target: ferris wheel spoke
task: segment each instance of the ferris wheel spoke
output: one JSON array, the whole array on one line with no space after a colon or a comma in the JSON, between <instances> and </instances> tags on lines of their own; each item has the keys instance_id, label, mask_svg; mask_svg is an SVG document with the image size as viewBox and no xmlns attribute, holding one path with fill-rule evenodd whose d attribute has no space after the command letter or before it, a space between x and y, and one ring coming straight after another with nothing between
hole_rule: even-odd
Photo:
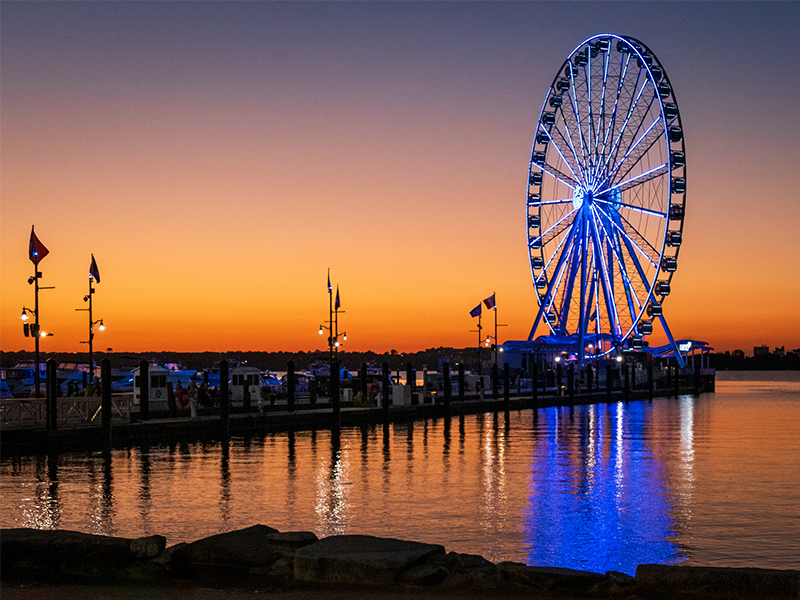
<instances>
[{"instance_id":1,"label":"ferris wheel spoke","mask_svg":"<svg viewBox=\"0 0 800 600\"><path fill-rule=\"evenodd\" d=\"M655 119L646 130L628 149L623 157L617 162L616 166L607 173L600 185L612 180L621 171L622 167L626 165L626 161L639 146L643 140L645 140L654 129L656 125L660 123L660 119ZM656 131L649 144L645 145L642 152L634 154L635 159L628 167L622 175L623 178L638 162L649 150L652 146L654 142L658 140L660 136L660 132Z\"/></svg>"},{"instance_id":2,"label":"ferris wheel spoke","mask_svg":"<svg viewBox=\"0 0 800 600\"><path fill-rule=\"evenodd\" d=\"M603 55L603 79L601 99L600 105L602 109L598 119L597 130L595 136L595 154L598 154L599 142L601 135L601 128L603 125L605 120L606 106L606 97L608 77L609 52L605 52Z\"/></svg>"},{"instance_id":3,"label":"ferris wheel spoke","mask_svg":"<svg viewBox=\"0 0 800 600\"><path fill-rule=\"evenodd\" d=\"M545 173L568 187L574 191L579 185L579 183L571 178L570 177L551 165L547 163L540 164L536 163L536 166L542 170Z\"/></svg>"},{"instance_id":4,"label":"ferris wheel spoke","mask_svg":"<svg viewBox=\"0 0 800 600\"><path fill-rule=\"evenodd\" d=\"M622 192L652 180L666 173L668 170L669 163L665 163L638 175L621 182L605 190L606 192L618 189Z\"/></svg>"},{"instance_id":5,"label":"ferris wheel spoke","mask_svg":"<svg viewBox=\"0 0 800 600\"><path fill-rule=\"evenodd\" d=\"M620 178L628 177L628 175L641 160L646 157L655 144L660 141L662 135L661 131L653 130L655 131L648 134L649 138L647 144L629 157L624 157L622 163L621 161L616 169ZM628 165L623 162L629 158ZM626 167L624 171L621 170L624 165ZM615 174L610 177L612 178L617 175Z\"/></svg>"},{"instance_id":6,"label":"ferris wheel spoke","mask_svg":"<svg viewBox=\"0 0 800 600\"><path fill-rule=\"evenodd\" d=\"M636 310L634 304L634 298L638 301L633 283L628 272L627 264L624 259L623 247L620 241L620 235L615 235L612 231L613 240L613 244L615 251L614 255L617 262L618 269L622 277L623 287L625 291L625 298L629 313L629 318L633 321L635 318Z\"/></svg>"},{"instance_id":7,"label":"ferris wheel spoke","mask_svg":"<svg viewBox=\"0 0 800 600\"><path fill-rule=\"evenodd\" d=\"M635 227L623 216L619 215L620 220L624 227L621 227L621 233L634 244L644 258L654 266L658 266L660 259L660 253L650 243L645 237L641 235Z\"/></svg>"},{"instance_id":8,"label":"ferris wheel spoke","mask_svg":"<svg viewBox=\"0 0 800 600\"><path fill-rule=\"evenodd\" d=\"M624 55L621 61L621 71L618 82L616 94L609 127L604 135L603 148L603 156L610 156L612 151L608 145L610 140L613 148L614 140L614 135L616 128L622 92L624 88L624 82L627 76L628 67L630 63L631 57L630 53ZM598 165L598 177L600 174L601 165Z\"/></svg>"},{"instance_id":9,"label":"ferris wheel spoke","mask_svg":"<svg viewBox=\"0 0 800 600\"><path fill-rule=\"evenodd\" d=\"M574 237L575 229L573 220L573 226L569 233L562 241L561 252L553 272L548 276L549 265L558 252L558 247L539 277L534 279L536 284L544 276L545 282L549 282L545 296L541 301L541 305L545 313L551 310L554 301L561 281L560 273L563 274L562 267L565 260L573 248L572 241Z\"/></svg>"},{"instance_id":10,"label":"ferris wheel spoke","mask_svg":"<svg viewBox=\"0 0 800 600\"><path fill-rule=\"evenodd\" d=\"M571 239L571 231L570 234L565 235L559 242L556 247L552 254L548 260L544 265L542 272L538 277L534 277L534 283L536 283L544 276L547 281L547 277L546 275L550 268L550 266L555 257L560 255L560 253L567 242L567 241Z\"/></svg>"},{"instance_id":11,"label":"ferris wheel spoke","mask_svg":"<svg viewBox=\"0 0 800 600\"><path fill-rule=\"evenodd\" d=\"M623 257L621 244L619 242L619 238L626 235L623 229L615 223L613 219L607 217L606 220L613 226L607 232L605 229L604 220L600 220L600 225L605 233L607 238L611 243L612 253L614 258L617 263L618 269L622 277L623 285L626 291L626 297L630 298L630 295L634 293L633 286L628 274L626 264Z\"/></svg>"},{"instance_id":12,"label":"ferris wheel spoke","mask_svg":"<svg viewBox=\"0 0 800 600\"><path fill-rule=\"evenodd\" d=\"M587 174L575 147L572 133L567 122L566 115L567 114L560 108L561 122L566 133L566 135L557 128L556 129L561 137L566 141L571 150L575 165L581 173L580 177L585 181L587 178ZM565 162L568 162L565 158Z\"/></svg>"},{"instance_id":13,"label":"ferris wheel spoke","mask_svg":"<svg viewBox=\"0 0 800 600\"><path fill-rule=\"evenodd\" d=\"M663 218L668 217L667 213L661 212L622 202L611 202L597 198L593 201L609 207L623 207L628 209Z\"/></svg>"},{"instance_id":14,"label":"ferris wheel spoke","mask_svg":"<svg viewBox=\"0 0 800 600\"><path fill-rule=\"evenodd\" d=\"M624 121L618 133L616 133L616 139L613 143L605 164L603 169L607 172L612 159L616 161L624 136L626 130L632 116L644 91L647 87L648 82L646 79L644 83L640 88L639 83L641 75L641 69L637 78L634 89L638 90L629 107Z\"/></svg>"},{"instance_id":15,"label":"ferris wheel spoke","mask_svg":"<svg viewBox=\"0 0 800 600\"><path fill-rule=\"evenodd\" d=\"M631 247L629 238L624 238L626 242L631 259L634 264L645 287L648 297L649 295L649 290L648 279L646 274L636 254ZM645 297L645 302L647 299Z\"/></svg>"},{"instance_id":16,"label":"ferris wheel spoke","mask_svg":"<svg viewBox=\"0 0 800 600\"><path fill-rule=\"evenodd\" d=\"M528 207L536 207L540 206L551 205L568 204L573 202L573 198L567 198L569 199L564 199L544 201L538 200L539 201L529 200L528 203Z\"/></svg>"},{"instance_id":17,"label":"ferris wheel spoke","mask_svg":"<svg viewBox=\"0 0 800 600\"><path fill-rule=\"evenodd\" d=\"M576 180L580 179L577 175L556 141L552 136L550 132L542 124L541 128L547 135L557 152L572 174L573 178ZM564 138L560 131L556 128L563 141Z\"/></svg>"},{"instance_id":18,"label":"ferris wheel spoke","mask_svg":"<svg viewBox=\"0 0 800 600\"><path fill-rule=\"evenodd\" d=\"M582 245L580 242L574 245L572 255L568 269L569 272L568 281L564 289L564 294L562 301L559 318L560 329L563 334L567 334L567 325L569 308L572 300L572 295L579 264L579 253ZM579 225L577 229L582 229Z\"/></svg>"},{"instance_id":19,"label":"ferris wheel spoke","mask_svg":"<svg viewBox=\"0 0 800 600\"><path fill-rule=\"evenodd\" d=\"M595 269L600 272L601 282L601 286L605 302L608 319L612 330L618 338L621 336L621 330L619 326L619 319L614 301L613 286L611 282L609 271L606 267L606 258L603 251L601 240L597 227L596 216L590 222L590 228L593 240L595 261ZM599 297L598 299L598 308L599 306Z\"/></svg>"},{"instance_id":20,"label":"ferris wheel spoke","mask_svg":"<svg viewBox=\"0 0 800 600\"><path fill-rule=\"evenodd\" d=\"M587 94L588 114L587 133L588 137L587 141L587 145L589 149L589 158L593 156L591 149L593 145L592 142L592 135L594 127L592 98L591 77L591 67L592 61L589 57L587 64L584 68L584 74L587 84ZM591 161L589 166L589 170L591 173Z\"/></svg>"},{"instance_id":21,"label":"ferris wheel spoke","mask_svg":"<svg viewBox=\"0 0 800 600\"><path fill-rule=\"evenodd\" d=\"M581 123L580 112L577 106L577 92L575 87L574 76L571 79L571 91L568 91L568 95L577 124L579 141L580 141L582 161L579 163L583 165L583 170L587 171L587 158L586 143L582 129Z\"/></svg>"},{"instance_id":22,"label":"ferris wheel spoke","mask_svg":"<svg viewBox=\"0 0 800 600\"><path fill-rule=\"evenodd\" d=\"M628 238L645 258L654 266L658 264L660 255L650 243L623 217L619 215L620 221L627 225L634 233L630 233L626 230L607 214L603 213L605 217L604 221L610 224L610 231L616 231L620 234ZM638 242L642 242L652 254L648 254L646 250L642 248Z\"/></svg>"},{"instance_id":23,"label":"ferris wheel spoke","mask_svg":"<svg viewBox=\"0 0 800 600\"><path fill-rule=\"evenodd\" d=\"M544 246L563 233L564 230L572 224L566 221L579 210L575 208L563 216L545 231L540 234L537 238L533 238L528 244L532 245L536 242L540 242L540 246Z\"/></svg>"}]
</instances>

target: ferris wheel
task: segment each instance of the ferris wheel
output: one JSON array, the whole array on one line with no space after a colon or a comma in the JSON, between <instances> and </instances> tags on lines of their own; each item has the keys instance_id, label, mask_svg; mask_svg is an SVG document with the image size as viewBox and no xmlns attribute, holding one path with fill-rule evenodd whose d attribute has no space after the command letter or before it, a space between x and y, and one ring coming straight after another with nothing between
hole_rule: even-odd
<instances>
[{"instance_id":1,"label":"ferris wheel","mask_svg":"<svg viewBox=\"0 0 800 600\"><path fill-rule=\"evenodd\" d=\"M540 308L528 339L532 339L539 324L544 320L553 335L565 338L577 349L578 360L614 352L622 347L641 349L655 319L659 319L672 345L676 346L662 314L662 304L670 292L682 239L685 209L686 165L683 130L676 98L666 72L652 51L635 38L602 33L585 40L565 60L548 90L535 132L528 175L527 228L530 266Z\"/></svg>"}]
</instances>

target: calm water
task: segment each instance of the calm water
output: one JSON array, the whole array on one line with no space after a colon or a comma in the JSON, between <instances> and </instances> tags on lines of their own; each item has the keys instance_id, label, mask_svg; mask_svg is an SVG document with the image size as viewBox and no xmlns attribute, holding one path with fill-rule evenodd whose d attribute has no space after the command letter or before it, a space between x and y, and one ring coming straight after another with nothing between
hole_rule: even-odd
<instances>
[{"instance_id":1,"label":"calm water","mask_svg":"<svg viewBox=\"0 0 800 600\"><path fill-rule=\"evenodd\" d=\"M158 533L167 535L169 545L263 522L282 530L310 530L321 536L345 533L365 533L445 544L448 550L480 554L490 559L604 571L614 569L633 574L637 564L649 562L784 568L800 568L800 373L719 373L716 394L583 407L514 412L508 416L488 414L399 425L345 429L338 438L327 432L282 433L221 444L193 444L114 451L107 461L99 453L17 458L3 457L0 462L1 526L59 528L130 537Z\"/></svg>"}]
</instances>

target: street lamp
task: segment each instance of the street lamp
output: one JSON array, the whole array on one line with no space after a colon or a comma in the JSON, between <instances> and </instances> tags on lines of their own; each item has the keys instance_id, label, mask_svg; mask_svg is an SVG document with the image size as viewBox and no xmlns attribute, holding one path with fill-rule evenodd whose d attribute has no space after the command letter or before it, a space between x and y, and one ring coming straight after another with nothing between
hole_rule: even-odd
<instances>
[{"instance_id":1,"label":"street lamp","mask_svg":"<svg viewBox=\"0 0 800 600\"><path fill-rule=\"evenodd\" d=\"M88 322L89 332L88 341L80 342L88 344L89 348L89 358L88 365L89 369L88 380L89 385L93 383L94 375L93 341L94 335L94 326L99 324L98 330L102 332L105 328L103 319L93 320L92 307L92 301L95 290L92 285L95 280L99 281L99 275L96 270L96 266L93 258L92 267L90 268L89 281L89 293L83 297L84 302L88 302L88 308L82 309L74 309L77 311L87 311L89 319Z\"/></svg>"},{"instance_id":2,"label":"street lamp","mask_svg":"<svg viewBox=\"0 0 800 600\"><path fill-rule=\"evenodd\" d=\"M333 288L330 281L330 269L328 269L327 290L329 294L329 316L328 325L320 325L318 334L322 335L326 329L329 333L328 340L330 356L330 360L333 362L338 354L338 347L342 344L339 342L338 323L338 314L346 311L339 310L341 305L338 285L337 284L335 302L333 295ZM346 333L342 333L342 339L346 341L347 337Z\"/></svg>"}]
</instances>

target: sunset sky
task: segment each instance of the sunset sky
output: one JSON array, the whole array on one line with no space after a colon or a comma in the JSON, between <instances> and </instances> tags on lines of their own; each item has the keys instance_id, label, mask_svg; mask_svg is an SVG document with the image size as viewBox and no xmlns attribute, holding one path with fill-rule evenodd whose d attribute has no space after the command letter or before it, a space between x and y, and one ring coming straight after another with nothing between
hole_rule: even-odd
<instances>
[{"instance_id":1,"label":"sunset sky","mask_svg":"<svg viewBox=\"0 0 800 600\"><path fill-rule=\"evenodd\" d=\"M6 351L34 348L21 330L20 309L35 302L27 252L31 226L51 253L41 262L42 286L56 286L40 293L42 328L55 336L42 341L42 351L83 351L88 329L84 302L92 253L101 274L93 312L108 328L95 336L95 348L128 351L311 350L327 346L317 329L328 318L327 268L343 299L339 330L349 334L344 350L412 351L429 347L475 345L471 308L496 291L502 339L526 339L537 309L526 249L526 181L532 140L541 104L561 63L581 41L604 31L637 37L650 47L666 68L680 106L687 152L687 215L678 266L664 310L675 337L706 340L719 351L758 345L800 347L800 102L800 2L529 3L3 2L0 6L0 345ZM658 325L652 344L665 342Z\"/></svg>"}]
</instances>

